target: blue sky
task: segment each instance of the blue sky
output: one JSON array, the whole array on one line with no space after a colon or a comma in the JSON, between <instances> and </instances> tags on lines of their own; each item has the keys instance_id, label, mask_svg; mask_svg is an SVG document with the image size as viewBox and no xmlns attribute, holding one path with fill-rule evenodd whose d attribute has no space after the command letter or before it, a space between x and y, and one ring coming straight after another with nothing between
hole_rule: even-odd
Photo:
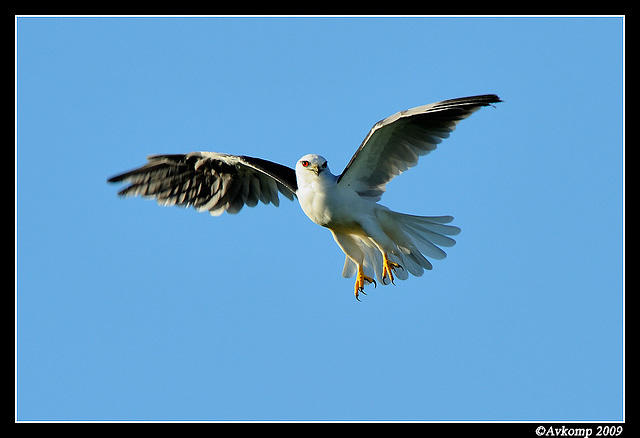
<instances>
[{"instance_id":1,"label":"blue sky","mask_svg":"<svg viewBox=\"0 0 640 438\"><path fill-rule=\"evenodd\" d=\"M18 420L264 420L623 421L623 21L620 17L510 18L327 17L307 18L106 18L21 17L17 19L16 414ZM216 217L139 198L120 199L106 178L144 163L146 155L206 150L256 156L291 166L305 153L322 153L335 173L340 173L374 122L398 111L443 99L496 92L505 102L477 111L417 167L391 181L381 202L394 210L418 215L452 215L462 230L454 247L423 276L370 290L360 303L353 297L353 280L340 277L344 257L328 231L310 222L296 203L283 199L279 208L263 205Z\"/></svg>"}]
</instances>

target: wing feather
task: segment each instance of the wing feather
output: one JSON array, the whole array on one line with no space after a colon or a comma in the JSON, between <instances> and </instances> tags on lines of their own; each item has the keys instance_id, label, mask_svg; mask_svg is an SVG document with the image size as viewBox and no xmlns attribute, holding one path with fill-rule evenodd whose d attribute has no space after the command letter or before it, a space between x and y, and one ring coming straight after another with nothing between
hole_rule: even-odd
<instances>
[{"instance_id":1,"label":"wing feather","mask_svg":"<svg viewBox=\"0 0 640 438\"><path fill-rule=\"evenodd\" d=\"M370 131L338 179L339 184L350 186L362 196L379 200L384 192L386 184L396 176L417 164L419 157L425 155L434 150L441 141L449 136L459 121L464 119L483 106L487 106L501 101L497 95L489 94L447 100L399 112L375 124Z\"/></svg>"},{"instance_id":2,"label":"wing feather","mask_svg":"<svg viewBox=\"0 0 640 438\"><path fill-rule=\"evenodd\" d=\"M294 170L286 166L257 158L209 152L194 152L186 154L177 154L155 155L148 157L148 162L143 166L110 178L108 182L126 182L130 184L118 193L122 196L139 196L155 198L160 205L176 205L184 207L193 207L200 211L208 211L213 215L219 215L226 211L231 214L238 213L245 205L253 207L260 201L267 204L279 205L279 192L293 201L297 188L297 184Z\"/></svg>"}]
</instances>

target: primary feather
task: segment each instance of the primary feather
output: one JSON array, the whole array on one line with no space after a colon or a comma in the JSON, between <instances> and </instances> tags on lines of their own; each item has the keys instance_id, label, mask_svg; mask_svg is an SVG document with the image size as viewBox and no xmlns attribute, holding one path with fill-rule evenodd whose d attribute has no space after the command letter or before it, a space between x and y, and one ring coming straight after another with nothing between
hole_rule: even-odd
<instances>
[{"instance_id":1,"label":"primary feather","mask_svg":"<svg viewBox=\"0 0 640 438\"><path fill-rule=\"evenodd\" d=\"M453 99L416 107L408 110L399 112L380 121L374 125L338 179L338 183L349 185L362 196L366 196L378 201L384 192L386 184L393 178L418 163L418 158L434 150L441 141L449 136L459 121L469 116L481 107L502 101L495 94L484 95Z\"/></svg>"},{"instance_id":2,"label":"primary feather","mask_svg":"<svg viewBox=\"0 0 640 438\"><path fill-rule=\"evenodd\" d=\"M279 206L279 192L293 201L297 187L294 169L262 159L209 152L193 152L186 154L153 155L149 157L146 165L110 178L108 182L127 182L131 184L118 193L122 196L132 196L137 195L154 198L162 205L192 206L200 211L209 211L213 216L227 212L233 214L237 213L246 205L253 207L259 202Z\"/></svg>"}]
</instances>

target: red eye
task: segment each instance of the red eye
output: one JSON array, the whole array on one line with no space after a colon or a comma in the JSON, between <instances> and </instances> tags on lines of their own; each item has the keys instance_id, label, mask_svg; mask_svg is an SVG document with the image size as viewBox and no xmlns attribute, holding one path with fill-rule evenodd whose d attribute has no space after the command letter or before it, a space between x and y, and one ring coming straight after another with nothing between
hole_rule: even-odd
<instances>
[{"instance_id":1,"label":"red eye","mask_svg":"<svg viewBox=\"0 0 640 438\"><path fill-rule=\"evenodd\" d=\"M302 166L305 167L309 166L310 162L309 164L309 161L301 161Z\"/></svg>"}]
</instances>

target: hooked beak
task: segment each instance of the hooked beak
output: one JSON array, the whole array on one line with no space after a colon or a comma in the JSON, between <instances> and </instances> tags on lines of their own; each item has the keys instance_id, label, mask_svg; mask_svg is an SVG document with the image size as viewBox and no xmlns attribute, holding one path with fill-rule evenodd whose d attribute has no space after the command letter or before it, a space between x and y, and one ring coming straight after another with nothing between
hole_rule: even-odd
<instances>
[{"instance_id":1,"label":"hooked beak","mask_svg":"<svg viewBox=\"0 0 640 438\"><path fill-rule=\"evenodd\" d=\"M313 166L311 170L315 172L317 176L318 175L325 169L319 167L316 165L314 166Z\"/></svg>"}]
</instances>

